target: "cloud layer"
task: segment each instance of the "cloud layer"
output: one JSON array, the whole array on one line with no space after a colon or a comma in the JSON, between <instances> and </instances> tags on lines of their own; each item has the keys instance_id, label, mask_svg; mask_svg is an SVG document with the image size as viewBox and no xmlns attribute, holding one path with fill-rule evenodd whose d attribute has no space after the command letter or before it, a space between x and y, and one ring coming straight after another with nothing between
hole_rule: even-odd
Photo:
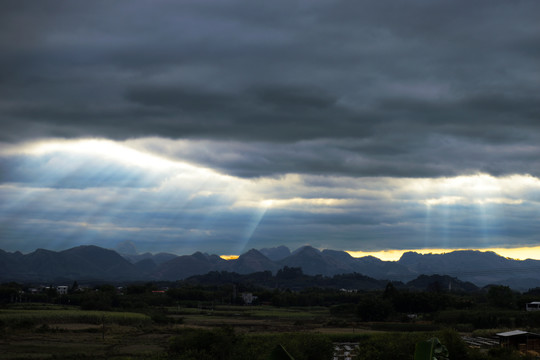
<instances>
[{"instance_id":1,"label":"cloud layer","mask_svg":"<svg viewBox=\"0 0 540 360\"><path fill-rule=\"evenodd\" d=\"M534 245L537 181L540 176L540 65L540 2L533 0L511 2L500 0L467 2L450 0L378 1L274 1L260 5L246 1L47 1L34 2L3 0L0 23L0 192L2 223L0 246L13 249L42 237L40 244L122 240L136 238L150 247L152 236L171 249L242 249L250 237L263 245L295 242L353 250L394 248ZM38 153L27 150L37 144L91 138L115 140L105 152L117 152L117 158L68 146ZM147 162L127 161L134 152ZM103 143L86 145L103 150ZM456 189L451 181L465 181Z\"/></svg>"},{"instance_id":2,"label":"cloud layer","mask_svg":"<svg viewBox=\"0 0 540 360\"><path fill-rule=\"evenodd\" d=\"M141 139L122 143L103 140L59 140L6 147L0 157L4 166L0 196L3 200L0 206L2 247L30 251L36 247L63 248L78 244L92 243L108 247L124 240L135 241L142 250L189 253L199 250L221 253L240 253L252 247L267 247L285 243L294 248L307 243L323 248L339 248L356 251L376 251L386 249L437 248L477 248L537 245L538 226L536 220L540 199L540 179L527 175L496 177L485 174L444 178L363 177L318 175L293 173L277 177L242 178L222 174L211 169L152 155L137 149L141 143L154 143L156 139Z\"/></svg>"},{"instance_id":3,"label":"cloud layer","mask_svg":"<svg viewBox=\"0 0 540 360\"><path fill-rule=\"evenodd\" d=\"M231 145L229 152L244 154L239 159L224 161L187 152L175 154L242 177L298 172L379 176L449 176L480 171L493 174L538 173L538 159L540 100L536 86L540 81L540 27L537 16L540 6L537 1L478 1L473 4L453 1L419 1L405 3L368 1L362 3L309 1L277 2L260 6L243 1L178 2L170 1L90 2L74 1L67 4L45 1L36 4L14 1L5 2L2 13L0 78L2 139L10 142L51 136L123 139L151 136L205 141L210 153Z\"/></svg>"}]
</instances>

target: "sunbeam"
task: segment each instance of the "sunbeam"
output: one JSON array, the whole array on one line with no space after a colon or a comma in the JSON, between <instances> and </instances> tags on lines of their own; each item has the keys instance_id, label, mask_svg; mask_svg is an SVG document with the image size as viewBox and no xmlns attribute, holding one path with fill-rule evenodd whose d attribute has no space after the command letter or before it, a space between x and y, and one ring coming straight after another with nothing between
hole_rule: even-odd
<instances>
[{"instance_id":1,"label":"sunbeam","mask_svg":"<svg viewBox=\"0 0 540 360\"><path fill-rule=\"evenodd\" d=\"M238 253L242 253L246 251L249 244L253 236L259 225L263 219L268 209L272 207L273 201L271 200L265 200L260 202L260 206L254 211L251 220L245 229L244 233L242 237L242 241L237 248L241 251Z\"/></svg>"}]
</instances>

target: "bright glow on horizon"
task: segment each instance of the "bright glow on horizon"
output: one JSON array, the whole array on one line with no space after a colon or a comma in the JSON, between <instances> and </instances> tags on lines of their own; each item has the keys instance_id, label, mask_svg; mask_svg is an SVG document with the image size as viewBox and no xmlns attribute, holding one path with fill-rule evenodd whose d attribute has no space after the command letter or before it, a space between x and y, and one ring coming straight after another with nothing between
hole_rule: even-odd
<instances>
[{"instance_id":1,"label":"bright glow on horizon","mask_svg":"<svg viewBox=\"0 0 540 360\"><path fill-rule=\"evenodd\" d=\"M475 250L483 252L493 251L494 252L501 256L518 260L533 259L540 260L540 246L534 247L512 248L496 248L474 249L417 249L395 250L384 250L371 252L355 251L345 251L354 257L373 256L385 261L398 261L403 254L410 251L422 254L440 254L463 250Z\"/></svg>"},{"instance_id":2,"label":"bright glow on horizon","mask_svg":"<svg viewBox=\"0 0 540 360\"><path fill-rule=\"evenodd\" d=\"M540 261L540 246L535 247L511 248L470 249L418 249L396 250L384 250L371 252L355 251L345 251L353 257L358 258L368 256L372 256L384 261L395 261L399 260L403 253L412 251L421 254L440 254L449 253L454 251L473 250L484 252L488 252L491 251L496 253L501 256L518 260L535 259ZM225 260L235 260L239 258L239 255L220 255L221 258Z\"/></svg>"}]
</instances>

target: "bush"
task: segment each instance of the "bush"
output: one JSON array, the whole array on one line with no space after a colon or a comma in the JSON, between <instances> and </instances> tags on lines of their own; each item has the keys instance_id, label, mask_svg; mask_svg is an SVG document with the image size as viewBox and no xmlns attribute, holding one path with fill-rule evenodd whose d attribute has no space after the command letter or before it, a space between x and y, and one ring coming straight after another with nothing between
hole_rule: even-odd
<instances>
[{"instance_id":1,"label":"bush","mask_svg":"<svg viewBox=\"0 0 540 360\"><path fill-rule=\"evenodd\" d=\"M467 347L457 332L448 330L442 330L444 331L425 333L393 333L375 334L367 337L359 338L359 344L360 350L357 360L408 360L412 359L415 349L416 343L427 340L432 337L437 337L440 341L448 350L450 359L470 360L469 351Z\"/></svg>"},{"instance_id":2,"label":"bush","mask_svg":"<svg viewBox=\"0 0 540 360\"><path fill-rule=\"evenodd\" d=\"M347 304L342 304L331 306L329 310L331 315L336 316L343 317L347 317L356 316L357 306L356 304L345 303Z\"/></svg>"},{"instance_id":3,"label":"bush","mask_svg":"<svg viewBox=\"0 0 540 360\"><path fill-rule=\"evenodd\" d=\"M169 351L180 356L184 359L212 359L225 360L230 358L237 340L236 336L232 328L225 327L217 330L204 330L186 329L177 336L170 338Z\"/></svg>"},{"instance_id":4,"label":"bush","mask_svg":"<svg viewBox=\"0 0 540 360\"><path fill-rule=\"evenodd\" d=\"M364 321L383 321L392 313L393 309L392 305L390 301L385 299L370 296L364 298L358 303L357 308L357 314L360 319Z\"/></svg>"},{"instance_id":5,"label":"bush","mask_svg":"<svg viewBox=\"0 0 540 360\"><path fill-rule=\"evenodd\" d=\"M290 354L297 360L326 360L331 358L333 353L333 346L329 337L319 334L305 333L303 334L298 334L295 336L288 336L281 343Z\"/></svg>"},{"instance_id":6,"label":"bush","mask_svg":"<svg viewBox=\"0 0 540 360\"><path fill-rule=\"evenodd\" d=\"M217 359L226 360L230 359L239 360L266 360L272 351L277 345L281 345L297 360L326 360L332 358L333 348L330 337L319 334L305 333L261 335L238 335L230 328L225 328L214 330L184 329L179 335L170 339L169 352L180 359Z\"/></svg>"}]
</instances>

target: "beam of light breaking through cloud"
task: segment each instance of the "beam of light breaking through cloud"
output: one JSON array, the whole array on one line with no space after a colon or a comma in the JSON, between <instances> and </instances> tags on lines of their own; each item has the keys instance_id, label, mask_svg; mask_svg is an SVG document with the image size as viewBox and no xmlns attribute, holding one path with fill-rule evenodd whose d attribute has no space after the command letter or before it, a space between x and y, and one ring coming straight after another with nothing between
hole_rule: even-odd
<instances>
[{"instance_id":1,"label":"beam of light breaking through cloud","mask_svg":"<svg viewBox=\"0 0 540 360\"><path fill-rule=\"evenodd\" d=\"M253 236L260 224L269 208L273 207L272 206L273 202L272 200L266 200L261 202L260 206L256 209L254 209L253 213L252 218L249 223L248 223L244 233L241 238L242 240L238 247L240 251L239 254L249 250L248 247Z\"/></svg>"},{"instance_id":2,"label":"beam of light breaking through cloud","mask_svg":"<svg viewBox=\"0 0 540 360\"><path fill-rule=\"evenodd\" d=\"M246 1L113 1L62 1L45 7L42 1L4 2L0 18L0 249L29 251L39 247L64 247L94 241L103 246L132 239L142 251L192 252L197 250L227 254L245 247L298 246L302 244L355 251L455 248L522 248L538 245L540 230L540 163L539 26L540 0L460 2L451 0L339 1L271 1L263 8Z\"/></svg>"},{"instance_id":3,"label":"beam of light breaking through cloud","mask_svg":"<svg viewBox=\"0 0 540 360\"><path fill-rule=\"evenodd\" d=\"M35 236L40 233L59 247L84 241L111 242L137 238L143 241L145 250L182 252L187 249L221 252L242 251L249 247L269 247L287 239L285 244L293 248L307 241L314 246L324 244L331 248L365 252L414 248L462 248L467 244L474 248L519 247L536 244L536 227L530 225L540 209L540 180L530 175L494 176L480 173L449 178L410 178L319 176L292 173L277 177L247 179L229 175L172 157L162 157L148 151L137 141L118 142L96 139L66 140L59 139L2 147L0 154L11 165L10 159L17 159L16 166L6 168L9 172L0 187L0 211L6 220L1 223L12 239L3 241L13 250L23 241L29 250L33 243L43 246ZM41 177L34 177L36 163ZM24 227L32 222L34 231ZM264 232L259 226L265 220ZM169 147L174 147L175 142L168 142Z\"/></svg>"}]
</instances>

